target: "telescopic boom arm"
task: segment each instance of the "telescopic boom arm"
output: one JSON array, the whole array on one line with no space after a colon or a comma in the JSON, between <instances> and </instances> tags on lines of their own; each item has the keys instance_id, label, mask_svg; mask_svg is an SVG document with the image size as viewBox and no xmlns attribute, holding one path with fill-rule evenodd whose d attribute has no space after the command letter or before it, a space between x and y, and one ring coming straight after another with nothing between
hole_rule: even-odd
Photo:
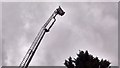
<instances>
[{"instance_id":1,"label":"telescopic boom arm","mask_svg":"<svg viewBox=\"0 0 120 68\"><path fill-rule=\"evenodd\" d=\"M30 65L29 64L31 61L40 43L42 39L46 32L49 32L50 29L53 25L56 20L55 18L57 14L62 16L66 13L61 9L60 5L59 8L56 9L47 21L40 30L32 44L27 52L20 65L19 68L26 68ZM50 24L50 22L53 18L55 20ZM46 28L47 26L48 26L48 28ZM49 25L51 26L49 26L47 25Z\"/></svg>"}]
</instances>

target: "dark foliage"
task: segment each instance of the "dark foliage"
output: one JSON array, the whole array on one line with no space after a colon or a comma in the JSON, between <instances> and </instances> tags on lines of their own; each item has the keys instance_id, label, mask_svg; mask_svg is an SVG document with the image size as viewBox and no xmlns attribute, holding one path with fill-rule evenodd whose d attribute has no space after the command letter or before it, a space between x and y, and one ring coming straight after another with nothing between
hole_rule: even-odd
<instances>
[{"instance_id":1,"label":"dark foliage","mask_svg":"<svg viewBox=\"0 0 120 68\"><path fill-rule=\"evenodd\" d=\"M64 65L68 68L110 68L109 64L110 66L110 62L106 60L102 60L104 59L100 60L99 61L98 57L94 57L87 52L89 51L83 52L85 51L79 51L79 54L77 54L77 58L72 59L70 56L67 61L66 59Z\"/></svg>"}]
</instances>

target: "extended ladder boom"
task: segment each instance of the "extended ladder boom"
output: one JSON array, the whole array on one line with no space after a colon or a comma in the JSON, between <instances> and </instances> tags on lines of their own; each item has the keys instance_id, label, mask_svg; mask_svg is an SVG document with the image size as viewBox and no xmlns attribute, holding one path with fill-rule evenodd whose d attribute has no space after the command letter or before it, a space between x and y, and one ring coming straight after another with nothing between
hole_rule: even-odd
<instances>
[{"instance_id":1,"label":"extended ladder boom","mask_svg":"<svg viewBox=\"0 0 120 68\"><path fill-rule=\"evenodd\" d=\"M56 20L55 18L57 14L62 15L60 16L64 15L65 12L62 10L60 6L58 6L60 7L56 9L47 21L40 30L32 44L27 52L20 65L19 68L27 68L35 53L42 39L46 32L49 32L50 29L53 25ZM53 18L55 20L50 24L50 22ZM50 25L49 27L48 25L49 25ZM48 27L47 29L47 25Z\"/></svg>"}]
</instances>

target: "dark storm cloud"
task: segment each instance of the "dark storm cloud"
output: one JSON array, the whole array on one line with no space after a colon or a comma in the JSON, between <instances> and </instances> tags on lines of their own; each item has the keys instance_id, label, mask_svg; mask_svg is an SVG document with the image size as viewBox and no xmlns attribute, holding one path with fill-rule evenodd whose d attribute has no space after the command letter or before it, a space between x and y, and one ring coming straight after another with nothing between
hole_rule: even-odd
<instances>
[{"instance_id":1,"label":"dark storm cloud","mask_svg":"<svg viewBox=\"0 0 120 68\"><path fill-rule=\"evenodd\" d=\"M92 54L99 57L100 58L105 58L111 61L113 66L114 65L118 65L118 53L118 48L117 50L118 44L118 39L117 41L118 36L117 27L118 29L117 14L118 16L117 7L117 3L95 3L97 2L91 3L90 2L82 3L73 2L69 3L65 2L66 3L59 2L61 3L3 3L3 12L4 10L3 17L3 34L4 46L3 50L4 52L3 56L8 57L4 59L3 60L4 64L7 65L19 65L20 62L24 56L34 38L38 32L41 27L46 21L55 9L60 5L61 5L63 9L66 13L63 17L57 16L57 20L49 33L46 33L46 34L41 43L30 65L59 65L57 66L63 65L65 59L71 56L75 57L75 55L78 51L79 50L87 50Z\"/></svg>"}]
</instances>

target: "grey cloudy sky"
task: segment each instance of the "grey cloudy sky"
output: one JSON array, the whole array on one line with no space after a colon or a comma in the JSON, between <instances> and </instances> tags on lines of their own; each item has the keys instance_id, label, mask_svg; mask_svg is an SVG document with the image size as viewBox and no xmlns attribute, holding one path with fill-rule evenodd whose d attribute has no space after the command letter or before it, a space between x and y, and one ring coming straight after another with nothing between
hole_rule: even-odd
<instances>
[{"instance_id":1,"label":"grey cloudy sky","mask_svg":"<svg viewBox=\"0 0 120 68\"><path fill-rule=\"evenodd\" d=\"M3 2L119 2L119 0L0 0Z\"/></svg>"},{"instance_id":2,"label":"grey cloudy sky","mask_svg":"<svg viewBox=\"0 0 120 68\"><path fill-rule=\"evenodd\" d=\"M12 3L7 2L2 4L2 23L3 21L2 28L2 43L3 47L2 56L2 64L5 65L19 65L27 51L38 32L42 25L46 22L49 17L58 6L60 5L63 9L66 12L64 16L57 16L57 20L49 33L46 33L39 47L30 64L31 65L39 65L44 66L42 65L49 66L63 66L64 60L68 58L70 56L75 57L77 52L80 50L88 50L92 55L97 56L101 59L102 58L106 59L111 61L112 65L118 65L118 14L118 3L114 2L90 2L77 2L45 2L41 2L27 3L23 2L19 3L16 2Z\"/></svg>"}]
</instances>

